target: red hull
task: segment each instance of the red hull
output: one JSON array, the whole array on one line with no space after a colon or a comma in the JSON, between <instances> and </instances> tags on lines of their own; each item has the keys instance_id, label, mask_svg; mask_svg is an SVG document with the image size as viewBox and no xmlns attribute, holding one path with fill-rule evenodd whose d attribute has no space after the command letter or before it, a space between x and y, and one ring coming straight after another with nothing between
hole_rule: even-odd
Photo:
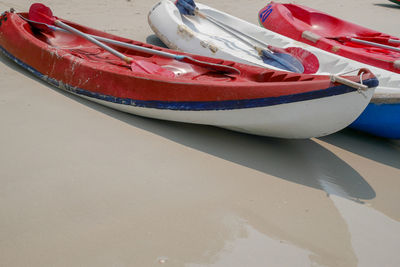
<instances>
[{"instance_id":1,"label":"red hull","mask_svg":"<svg viewBox=\"0 0 400 267\"><path fill-rule=\"evenodd\" d=\"M174 60L126 49L114 48L136 60L150 62L160 66L185 69L189 71L173 78L165 76L130 70L128 65L115 57L85 40L68 33L58 32L46 34L33 29L20 15L26 16L26 14L5 13L0 28L0 47L4 53L23 64L28 69L60 87L64 86L72 91L83 90L83 94L94 94L101 95L103 100L112 101L117 103L129 100L140 101L160 101L164 103L185 101L189 103L203 101L236 101L254 99L264 99L297 95L324 90L331 90L340 84L334 84L330 81L328 76L320 76L304 75L272 70L226 61L199 56L191 55L194 59L233 66L241 71L240 75L224 74L205 68L192 65ZM122 38L65 21L70 25L84 32L124 42L173 53L185 54ZM364 81L376 79L371 73L364 73L363 77ZM213 105L221 109L235 108L234 103L228 107ZM358 76L347 77L354 81L360 80ZM247 108L243 102L239 108ZM376 81L372 81L371 86L376 86ZM180 109L178 103L173 109ZM145 102L148 107L153 102ZM348 89L344 89L352 92L356 89ZM191 109L186 104L185 109Z\"/></svg>"},{"instance_id":2,"label":"red hull","mask_svg":"<svg viewBox=\"0 0 400 267\"><path fill-rule=\"evenodd\" d=\"M395 48L400 48L400 44L393 44L388 42L389 39L399 40L399 38L375 31L337 18L308 7L292 4L271 3L259 11L259 16L260 24L270 30L307 44L311 45L332 53L393 72L400 73L400 52L398 52L383 48L378 48L349 41L347 37L355 38L378 43L391 46Z\"/></svg>"}]
</instances>

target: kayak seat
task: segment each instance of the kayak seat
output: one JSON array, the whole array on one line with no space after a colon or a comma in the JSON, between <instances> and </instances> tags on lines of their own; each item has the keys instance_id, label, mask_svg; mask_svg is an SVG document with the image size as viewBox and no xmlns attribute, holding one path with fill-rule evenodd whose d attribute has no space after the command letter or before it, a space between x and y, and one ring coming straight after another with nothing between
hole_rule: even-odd
<instances>
[{"instance_id":1,"label":"kayak seat","mask_svg":"<svg viewBox=\"0 0 400 267\"><path fill-rule=\"evenodd\" d=\"M137 60L132 63L131 68L133 72L150 74L165 77L171 78L175 77L175 75L173 71L169 70L149 61L145 60Z\"/></svg>"},{"instance_id":2,"label":"kayak seat","mask_svg":"<svg viewBox=\"0 0 400 267\"><path fill-rule=\"evenodd\" d=\"M324 13L312 12L295 5L289 4L284 5L291 13L292 17L305 26L306 26L313 32L322 36L327 37L344 36L353 34L352 29L348 27L340 20Z\"/></svg>"}]
</instances>

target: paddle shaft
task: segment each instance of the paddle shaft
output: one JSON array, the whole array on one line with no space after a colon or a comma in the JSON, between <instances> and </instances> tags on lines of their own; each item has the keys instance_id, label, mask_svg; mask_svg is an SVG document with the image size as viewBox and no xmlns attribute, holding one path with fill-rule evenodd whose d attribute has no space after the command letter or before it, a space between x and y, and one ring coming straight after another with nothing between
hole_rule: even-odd
<instances>
[{"instance_id":1,"label":"paddle shaft","mask_svg":"<svg viewBox=\"0 0 400 267\"><path fill-rule=\"evenodd\" d=\"M198 15L203 18L206 19L226 32L230 34L241 41L245 44L251 47L256 50L261 57L264 55L278 62L289 70L295 72L303 72L301 71L300 71L290 63L283 59L276 56L267 46L267 49L264 49L255 45L254 44L238 35L236 30L234 30L230 27L225 27L227 26L214 18L210 16L208 16L202 13L196 8L195 10L195 14ZM247 35L244 36L248 37Z\"/></svg>"},{"instance_id":2,"label":"paddle shaft","mask_svg":"<svg viewBox=\"0 0 400 267\"><path fill-rule=\"evenodd\" d=\"M111 53L107 48L117 53L116 56L119 54L128 59L132 62L132 59L113 49L100 42L103 42L130 49L146 53L157 55L176 60L181 61L186 61L186 62L204 67L212 68L216 70L221 71L230 72L240 74L239 70L233 67L204 61L201 61L188 56L182 55L178 55L166 52L156 50L148 48L122 42L103 37L93 35L89 34L85 34L79 35L88 40L93 42L93 43L97 44ZM63 27L58 23L57 27L45 24L49 29L56 31L69 31ZM75 30L75 29L61 22L63 24L68 28ZM79 32L78 30L75 31Z\"/></svg>"},{"instance_id":3,"label":"paddle shaft","mask_svg":"<svg viewBox=\"0 0 400 267\"><path fill-rule=\"evenodd\" d=\"M393 51L400 52L400 48L398 48L386 45L373 42L362 40L354 38L347 38L351 41L356 43L368 45L381 48L388 49ZM389 41L390 43L392 39L390 39ZM394 40L392 41L396 41L398 40Z\"/></svg>"},{"instance_id":4,"label":"paddle shaft","mask_svg":"<svg viewBox=\"0 0 400 267\"><path fill-rule=\"evenodd\" d=\"M190 63L198 65L205 67L209 67L217 69L223 71L235 72L239 74L241 74L239 70L233 67L229 66L202 61L183 55L178 55L166 52L155 50L148 48L139 46L118 41L98 36L93 35L89 35L92 37L100 41L115 45L121 47L128 48L134 50L152 54L162 56L168 58L174 59L180 61L185 61L185 58Z\"/></svg>"},{"instance_id":5,"label":"paddle shaft","mask_svg":"<svg viewBox=\"0 0 400 267\"><path fill-rule=\"evenodd\" d=\"M224 25L220 22L211 17L204 14L198 11L198 9L195 9L195 14L201 17L202 18L206 19L226 32L232 35L236 38L243 42L245 44L253 48L258 51L259 51L258 47L256 46L252 43L238 35L235 32Z\"/></svg>"},{"instance_id":6,"label":"paddle shaft","mask_svg":"<svg viewBox=\"0 0 400 267\"><path fill-rule=\"evenodd\" d=\"M256 38L238 30L224 23L223 22L205 14L201 13L200 11L196 11L201 17L206 18L210 18L222 25L230 30L235 32L257 43L262 46L266 49L271 50L270 47L272 46L267 45L262 41Z\"/></svg>"},{"instance_id":7,"label":"paddle shaft","mask_svg":"<svg viewBox=\"0 0 400 267\"><path fill-rule=\"evenodd\" d=\"M158 55L168 58L174 59L177 60L181 60L188 56L180 55L178 55L166 52L156 50L127 43L107 38L99 36L89 34L85 34L88 36L96 40L97 41L102 41L98 43L102 44L101 42L103 42L115 45L120 47L127 48L137 51L151 54ZM64 30L57 27L52 26L48 25L49 28L55 31L64 31Z\"/></svg>"},{"instance_id":8,"label":"paddle shaft","mask_svg":"<svg viewBox=\"0 0 400 267\"><path fill-rule=\"evenodd\" d=\"M127 48L142 52L148 53L165 57L177 60L183 60L186 56L182 55L178 55L166 52L156 50L131 44L126 43L119 41L114 40L107 38L93 35L89 35L92 37L100 41L115 45L121 47Z\"/></svg>"},{"instance_id":9,"label":"paddle shaft","mask_svg":"<svg viewBox=\"0 0 400 267\"><path fill-rule=\"evenodd\" d=\"M55 20L54 23L57 26L77 35L78 35L91 42L102 48L107 51L121 59L128 63L132 63L134 60L130 58L121 53L102 43L91 36L84 33L62 22L58 20Z\"/></svg>"},{"instance_id":10,"label":"paddle shaft","mask_svg":"<svg viewBox=\"0 0 400 267\"><path fill-rule=\"evenodd\" d=\"M138 65L145 70L145 68L139 64L135 62L135 60L121 53L101 42L92 36L86 34L64 23L53 16L52 10L43 4L39 3L35 3L31 5L29 12L29 18L34 18L33 20L27 19L21 16L25 20L32 23L34 27L38 27L38 25L45 26L49 29L61 27L62 29L79 36L93 43L126 62L131 65L132 71L134 65ZM240 74L239 70L233 67L221 64L217 64L198 60L182 55L167 54L160 53L157 50L156 54L160 55L163 54L164 57L169 57L178 60L195 65L196 64L203 67L212 68L217 71L226 72L235 72ZM154 50L151 50L153 53L154 55ZM147 51L148 54L151 51ZM136 49L138 48L134 46Z\"/></svg>"},{"instance_id":11,"label":"paddle shaft","mask_svg":"<svg viewBox=\"0 0 400 267\"><path fill-rule=\"evenodd\" d=\"M390 39L387 41L390 43L396 44L400 44L400 40Z\"/></svg>"}]
</instances>

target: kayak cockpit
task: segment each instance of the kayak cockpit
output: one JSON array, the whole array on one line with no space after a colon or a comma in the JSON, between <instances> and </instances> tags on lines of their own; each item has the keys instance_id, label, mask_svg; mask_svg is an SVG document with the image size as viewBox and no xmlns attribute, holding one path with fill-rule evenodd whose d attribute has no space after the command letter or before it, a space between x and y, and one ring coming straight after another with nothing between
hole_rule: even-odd
<instances>
[{"instance_id":1,"label":"kayak cockpit","mask_svg":"<svg viewBox=\"0 0 400 267\"><path fill-rule=\"evenodd\" d=\"M305 25L308 28L314 33L326 38L333 40L350 47L363 48L367 48L376 52L384 54L391 54L391 52L386 50L386 52L381 49L365 45L343 40L345 37L349 37L379 43L396 47L400 47L400 42L399 44L387 42L393 37L389 35L362 27L355 24L346 22L330 15L320 12L308 10L307 8L292 4L281 4L291 13L289 13L292 18L297 20L297 23Z\"/></svg>"},{"instance_id":2,"label":"kayak cockpit","mask_svg":"<svg viewBox=\"0 0 400 267\"><path fill-rule=\"evenodd\" d=\"M339 34L352 34L352 32L348 31L348 27L342 23L336 18L322 13L312 12L299 6L291 4L283 4L290 12L290 16L298 21L298 23L304 23L308 27L315 33L325 37L336 36Z\"/></svg>"}]
</instances>

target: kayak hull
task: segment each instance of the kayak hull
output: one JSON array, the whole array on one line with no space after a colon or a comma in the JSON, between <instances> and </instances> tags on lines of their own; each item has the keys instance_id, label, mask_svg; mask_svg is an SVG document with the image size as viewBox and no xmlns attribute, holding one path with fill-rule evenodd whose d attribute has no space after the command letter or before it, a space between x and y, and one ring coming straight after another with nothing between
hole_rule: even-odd
<instances>
[{"instance_id":1,"label":"kayak hull","mask_svg":"<svg viewBox=\"0 0 400 267\"><path fill-rule=\"evenodd\" d=\"M370 103L360 117L354 122L349 126L352 128L372 134L378 136L386 138L396 139L400 139L400 101L396 103L385 104L377 103Z\"/></svg>"},{"instance_id":2,"label":"kayak hull","mask_svg":"<svg viewBox=\"0 0 400 267\"><path fill-rule=\"evenodd\" d=\"M203 73L200 67L195 73L187 72L172 78L127 70L118 62L106 55L108 65L103 62L102 53L98 53L97 49L86 43L79 43L80 50L85 49L85 53L79 53L69 43L74 37L69 35L49 36L42 40L43 34L37 35L31 32L28 24L16 14L7 14L8 21L0 27L0 42L1 52L34 75L59 88L95 102L126 112L147 117L175 121L211 125L258 135L286 138L307 138L329 134L338 131L354 121L367 105L379 81L370 73L364 72L363 83L371 87L366 90L360 91L344 85L334 84L324 77L278 72L230 62L225 63L236 67L243 72L239 75L227 75L207 70ZM102 33L77 25L73 25L92 34L101 35ZM185 67L180 63L167 61L166 67ZM94 48L97 52L88 59L82 57ZM165 59L152 58L158 65ZM356 81L360 76L347 77ZM106 37L118 38L104 33ZM55 47L52 41L59 41ZM77 39L73 43L82 41ZM209 60L201 57L197 59Z\"/></svg>"}]
</instances>

